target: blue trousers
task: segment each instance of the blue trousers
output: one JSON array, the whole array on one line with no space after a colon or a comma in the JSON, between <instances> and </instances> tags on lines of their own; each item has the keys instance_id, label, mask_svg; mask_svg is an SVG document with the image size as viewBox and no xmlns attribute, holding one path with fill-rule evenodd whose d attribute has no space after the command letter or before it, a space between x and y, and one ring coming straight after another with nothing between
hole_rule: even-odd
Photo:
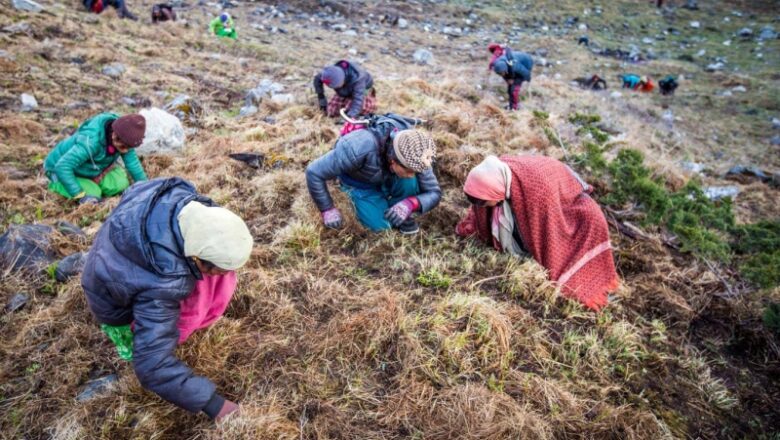
<instances>
[{"instance_id":1,"label":"blue trousers","mask_svg":"<svg viewBox=\"0 0 780 440\"><path fill-rule=\"evenodd\" d=\"M380 187L368 189L358 188L342 183L341 188L351 199L358 220L367 228L375 232L392 228L390 224L384 217L384 212L390 207L408 197L418 195L420 191L416 177L408 178L401 178L394 176Z\"/></svg>"}]
</instances>

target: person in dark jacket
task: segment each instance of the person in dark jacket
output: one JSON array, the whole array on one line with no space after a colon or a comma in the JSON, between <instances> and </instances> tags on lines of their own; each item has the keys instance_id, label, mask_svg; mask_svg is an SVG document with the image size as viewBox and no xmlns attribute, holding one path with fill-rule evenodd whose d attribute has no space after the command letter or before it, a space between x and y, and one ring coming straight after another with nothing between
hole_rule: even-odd
<instances>
[{"instance_id":1,"label":"person in dark jacket","mask_svg":"<svg viewBox=\"0 0 780 440\"><path fill-rule=\"evenodd\" d=\"M425 214L440 202L441 190L431 165L435 154L435 144L428 135L413 129L399 130L390 124L382 124L375 127L353 131L340 138L332 150L306 167L306 176L309 193L320 211L325 227L338 229L344 225L341 213L335 206L327 187L327 181L338 178L342 189L351 199L358 219L364 226L373 231L385 230L393 227L405 234L414 234L420 229L412 217L413 213Z\"/></svg>"},{"instance_id":2,"label":"person in dark jacket","mask_svg":"<svg viewBox=\"0 0 780 440\"><path fill-rule=\"evenodd\" d=\"M85 121L74 134L57 144L44 160L44 171L50 182L48 190L81 203L97 203L104 197L109 197L119 194L129 186L128 173L135 182L148 180L135 150L143 141L146 129L146 120L141 114L131 114L120 117L114 113L101 113ZM121 156L125 169L115 163Z\"/></svg>"},{"instance_id":3,"label":"person in dark jacket","mask_svg":"<svg viewBox=\"0 0 780 440\"><path fill-rule=\"evenodd\" d=\"M137 17L128 10L124 0L83 0L83 4L88 11L98 14L102 13L108 6L115 8L117 15L121 18L127 18L133 20L137 20Z\"/></svg>"},{"instance_id":4,"label":"person in dark jacket","mask_svg":"<svg viewBox=\"0 0 780 440\"><path fill-rule=\"evenodd\" d=\"M81 283L91 312L117 346L120 357L132 358L133 368L142 386L181 408L193 412L204 411L208 416L218 419L238 409L237 405L218 394L215 385L207 378L198 376L174 355L177 344L191 332L212 322L224 311L232 291L230 276L248 261L253 245L253 240L243 220L228 210L217 206L213 201L197 193L192 184L180 178L161 178L137 184L130 188L99 230L87 257ZM129 336L129 346L120 347L116 336L122 333Z\"/></svg>"},{"instance_id":5,"label":"person in dark jacket","mask_svg":"<svg viewBox=\"0 0 780 440\"><path fill-rule=\"evenodd\" d=\"M341 109L346 109L346 114L351 118L376 112L377 104L372 76L358 64L352 61L342 60L332 65L326 67L314 77L313 85L318 97L319 108L330 117L338 116ZM329 102L326 98L323 84L333 89L335 94Z\"/></svg>"},{"instance_id":6,"label":"person in dark jacket","mask_svg":"<svg viewBox=\"0 0 780 440\"><path fill-rule=\"evenodd\" d=\"M678 88L679 84L674 76L670 75L659 81L659 85L660 91L662 95L673 95L676 89Z\"/></svg>"},{"instance_id":7,"label":"person in dark jacket","mask_svg":"<svg viewBox=\"0 0 780 440\"><path fill-rule=\"evenodd\" d=\"M533 60L529 54L522 52L515 52L508 48L506 48L503 55L496 60L493 66L493 70L507 82L508 87L509 103L508 108L516 111L519 107L519 95L523 82L531 82L531 75L533 67Z\"/></svg>"},{"instance_id":8,"label":"person in dark jacket","mask_svg":"<svg viewBox=\"0 0 780 440\"><path fill-rule=\"evenodd\" d=\"M155 4L152 8L151 17L152 15L152 22L155 23L167 21L175 21L177 17L175 12L172 6L164 3Z\"/></svg>"}]
</instances>

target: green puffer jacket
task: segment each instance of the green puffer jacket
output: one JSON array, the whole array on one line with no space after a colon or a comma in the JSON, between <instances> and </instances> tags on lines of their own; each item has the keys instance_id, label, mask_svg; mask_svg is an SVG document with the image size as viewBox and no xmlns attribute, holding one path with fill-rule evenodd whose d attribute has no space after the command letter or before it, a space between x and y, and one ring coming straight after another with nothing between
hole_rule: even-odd
<instances>
[{"instance_id":1,"label":"green puffer jacket","mask_svg":"<svg viewBox=\"0 0 780 440\"><path fill-rule=\"evenodd\" d=\"M135 149L131 149L125 154L108 154L105 124L109 121L115 120L120 116L114 113L101 113L85 121L72 136L58 143L49 154L44 162L44 170L55 175L58 181L62 183L73 198L83 191L75 177L93 178L97 177L121 156L127 170L134 182L148 180L141 163L136 154Z\"/></svg>"}]
</instances>

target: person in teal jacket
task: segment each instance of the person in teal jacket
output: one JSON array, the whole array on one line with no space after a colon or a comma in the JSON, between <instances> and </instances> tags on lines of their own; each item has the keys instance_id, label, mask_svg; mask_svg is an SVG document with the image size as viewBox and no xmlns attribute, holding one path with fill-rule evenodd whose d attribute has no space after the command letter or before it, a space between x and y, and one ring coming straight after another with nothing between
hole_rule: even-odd
<instances>
[{"instance_id":1,"label":"person in teal jacket","mask_svg":"<svg viewBox=\"0 0 780 440\"><path fill-rule=\"evenodd\" d=\"M104 197L111 197L124 191L130 184L128 173L134 182L145 181L147 177L134 149L142 144L146 128L146 120L141 114L131 114L121 117L114 113L101 113L85 121L73 135L57 144L44 161L44 171L50 182L48 190L81 203L97 203ZM127 170L115 163L120 156Z\"/></svg>"},{"instance_id":2,"label":"person in teal jacket","mask_svg":"<svg viewBox=\"0 0 780 440\"><path fill-rule=\"evenodd\" d=\"M220 16L214 19L210 23L209 28L212 33L220 37L225 37L233 39L237 39L237 34L232 17L227 13L222 13Z\"/></svg>"}]
</instances>

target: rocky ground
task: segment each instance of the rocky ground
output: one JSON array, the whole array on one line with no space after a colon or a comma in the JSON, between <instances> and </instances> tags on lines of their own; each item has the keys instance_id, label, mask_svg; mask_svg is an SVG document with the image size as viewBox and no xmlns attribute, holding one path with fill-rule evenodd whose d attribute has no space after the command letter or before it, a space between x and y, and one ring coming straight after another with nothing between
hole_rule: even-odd
<instances>
[{"instance_id":1,"label":"rocky ground","mask_svg":"<svg viewBox=\"0 0 780 440\"><path fill-rule=\"evenodd\" d=\"M705 198L728 194L734 201L711 201L713 207L733 209L737 225L777 222L780 161L779 11L772 1L672 2L659 10L651 2L558 0L554 2L329 1L178 3L181 22L150 26L148 1L128 4L142 21L119 20L111 10L99 16L83 13L78 2L39 1L42 11L22 0L0 0L0 230L11 236L36 236L35 270L4 259L0 291L0 438L83 438L779 438L777 329L766 317L780 299L776 280L765 285L744 269L738 238L721 233L735 256L716 260L702 248L687 248L682 229L646 221L643 203L614 203L618 187L595 163L596 156L612 162L625 147L642 152L653 179L671 192L697 181ZM152 106L166 109L183 120L187 138L183 150L144 153L142 160L149 176L181 176L246 219L258 244L225 318L181 347L177 354L243 407L241 415L218 425L170 406L140 387L129 365L119 359L88 313L77 277L83 252L117 200L80 208L46 192L40 164L51 147L92 114L108 110L131 112ZM453 226L468 206L459 189L467 172L486 153L546 154L569 161L594 183L610 223L617 265L624 285L604 312L595 315L560 297L534 261L517 261L453 236ZM440 150L437 171L446 193L441 207L421 219L422 233L413 238L365 232L347 210L346 230L325 231L304 187L303 167L332 146L340 126L317 112L310 78L319 68L342 57L361 61L376 77L380 109L427 119ZM533 54L537 65L520 112L505 113L505 86L487 71L487 42L500 41ZM653 76L679 75L681 85L674 97L620 90L616 75L627 72ZM220 41L207 34L207 22L224 8L236 17L239 41ZM597 92L580 89L573 79L595 73L607 79L609 90ZM227 155L253 153L258 160L248 165ZM590 46L577 45L579 37L588 35ZM349 202L334 189L340 207Z\"/></svg>"}]
</instances>

